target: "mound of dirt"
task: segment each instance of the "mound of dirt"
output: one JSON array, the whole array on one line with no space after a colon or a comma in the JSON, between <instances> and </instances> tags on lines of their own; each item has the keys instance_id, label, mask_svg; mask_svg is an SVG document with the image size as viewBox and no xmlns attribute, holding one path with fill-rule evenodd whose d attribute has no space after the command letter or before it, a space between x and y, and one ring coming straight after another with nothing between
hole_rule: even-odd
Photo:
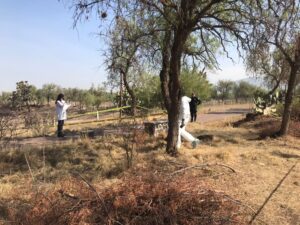
<instances>
[{"instance_id":1,"label":"mound of dirt","mask_svg":"<svg viewBox=\"0 0 300 225\"><path fill-rule=\"evenodd\" d=\"M175 179L166 179L165 176L151 175L147 174L131 175L126 177L120 183L98 191L92 186L83 180L73 179L63 182L59 188L49 193L32 196L31 202L32 207L28 208L26 214L20 217L11 219L20 221L16 224L30 225L63 224L130 224L134 225L145 224L149 225L186 224L192 225L195 224L213 225L218 224L246 224L245 219L238 205L223 193L213 191L206 187L194 178L185 176ZM20 215L18 212L14 215Z\"/></svg>"},{"instance_id":2,"label":"mound of dirt","mask_svg":"<svg viewBox=\"0 0 300 225\"><path fill-rule=\"evenodd\" d=\"M245 118L234 123L233 122L233 127L240 127L249 129L253 129L257 130L258 134L259 134L260 138L272 137L276 136L276 133L280 130L281 122L281 117L267 116L255 114L247 114ZM292 120L290 121L289 130L289 135L293 136L294 137L300 137L300 121Z\"/></svg>"}]
</instances>

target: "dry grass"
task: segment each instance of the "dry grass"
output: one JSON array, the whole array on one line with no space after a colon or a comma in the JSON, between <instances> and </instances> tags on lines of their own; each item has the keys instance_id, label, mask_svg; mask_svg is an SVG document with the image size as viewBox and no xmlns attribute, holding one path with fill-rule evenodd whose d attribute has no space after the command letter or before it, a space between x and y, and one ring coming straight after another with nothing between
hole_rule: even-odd
<instances>
[{"instance_id":1,"label":"dry grass","mask_svg":"<svg viewBox=\"0 0 300 225\"><path fill-rule=\"evenodd\" d=\"M166 224L205 224L209 225L220 224L244 224L243 215L239 209L239 205L229 199L230 197L220 192L211 191L196 179L188 176L182 176L180 180L174 179L166 179L166 177L158 174L152 174L148 171L145 173L133 174L125 176L122 181L110 188L103 188L97 192L86 183L76 179L72 179L62 182L46 195L41 192L35 195L32 199L32 206L23 205L20 211L27 210L26 214L20 215L19 211L7 209L10 218L16 219L15 224L33 225L66 224L147 224L157 224L161 225ZM16 218L17 213L20 216Z\"/></svg>"},{"instance_id":2,"label":"dry grass","mask_svg":"<svg viewBox=\"0 0 300 225\"><path fill-rule=\"evenodd\" d=\"M184 143L178 158L173 158L165 154L164 149L165 144L164 135L153 138L140 133L135 135L138 139L128 137L130 142L134 142L134 152L133 163L130 169L126 169L126 154L124 150L124 138L113 136L92 140L88 139L66 145L60 145L45 148L45 166L44 166L42 149L38 148L6 150L0 151L0 166L2 171L0 189L0 219L9 219L6 215L7 206L20 206L21 213L25 203L30 199L29 205L25 205L29 209L43 210L45 200L40 194L35 203L32 199L38 193L58 200L62 197L55 191L62 188L65 192L78 195L83 199L86 193L90 199L92 192L78 192L72 190L74 182L74 188L78 191L78 181L70 182L70 174L78 173L82 175L98 189L108 200L107 204L113 204L112 197L117 197L121 192L126 197L121 201L120 210L126 205L135 204L125 210L131 210L127 217L122 219L123 224L128 224L127 219L131 220L138 214L145 211L140 211L161 187L155 186L157 182L151 183L160 173L160 179L164 181L171 179L181 197L175 198L178 206L175 211L180 208L180 203L186 204L192 200L184 199L183 190L191 179L196 182L188 191L194 196L196 190L213 190L214 196L224 196L224 194L218 195L218 193L226 193L236 203L230 207L237 207L246 215L248 220L261 205L293 164L300 160L300 140L292 136L282 139L258 139L261 131L255 123L236 128L232 128L233 121L229 120L203 126L197 123L188 124L188 130L197 136L203 134L211 134L216 137L213 143L204 143L195 149L191 149L190 143ZM300 192L300 169L298 164L270 200L260 214L254 224L265 224L296 225L300 224L300 204L299 200ZM135 199L130 199L130 191L134 191L138 187L149 184L159 189L151 188L142 189L148 194L144 205L139 200L144 192L134 193ZM24 156L25 151L27 155L36 181L32 182ZM165 197L170 187L165 182L164 186L168 188L160 193ZM85 207L82 215L95 209L89 206ZM74 203L66 201L62 206L74 207ZM119 185L127 179L132 178L135 183L126 183ZM217 166L220 164L227 165L234 169L236 173L225 167ZM147 175L136 175L136 171L147 171ZM181 169L195 165L203 165L184 170ZM241 220L231 219L229 225ZM190 211L184 211L184 216L189 215ZM155 218L152 210L148 214ZM148 176L152 179L141 179ZM198 221L194 224L205 224ZM38 201L42 204L39 209ZM112 190L111 194L106 190ZM183 172L173 173L180 170ZM184 220L189 221L186 216ZM154 173L154 178L150 176ZM180 181L184 183L175 183Z\"/></svg>"}]
</instances>

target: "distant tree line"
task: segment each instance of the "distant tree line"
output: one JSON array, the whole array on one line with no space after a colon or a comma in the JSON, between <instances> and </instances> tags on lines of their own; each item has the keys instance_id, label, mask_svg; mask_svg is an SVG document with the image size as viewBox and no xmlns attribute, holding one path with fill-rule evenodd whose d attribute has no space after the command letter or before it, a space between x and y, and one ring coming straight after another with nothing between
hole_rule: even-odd
<instances>
[{"instance_id":1,"label":"distant tree line","mask_svg":"<svg viewBox=\"0 0 300 225\"><path fill-rule=\"evenodd\" d=\"M111 94L107 92L105 88L101 86L96 87L93 85L90 89L70 88L63 88L58 85L52 83L43 85L42 88L37 88L26 81L21 81L16 83L16 90L11 92L2 92L0 96L0 105L4 105L11 108L15 110L26 109L29 111L31 107L35 107L47 105L50 105L50 103L55 101L58 94L60 93L64 93L66 100L72 103L76 106L78 106L80 110L87 109L99 109L102 103L109 101L111 101Z\"/></svg>"},{"instance_id":2,"label":"distant tree line","mask_svg":"<svg viewBox=\"0 0 300 225\"><path fill-rule=\"evenodd\" d=\"M43 85L42 88L37 88L26 81L21 81L16 83L16 90L12 92L3 92L0 96L0 104L8 106L14 109L26 109L30 112L30 107L49 105L54 102L59 93L64 93L65 99L79 108L79 110L96 110L100 109L103 103L108 102L117 106L119 105L119 91L111 85L112 90L109 91L102 85L95 87L93 84L90 89L70 88L64 88L52 83ZM183 69L181 78L182 88L185 95L190 96L193 92L203 101L216 100L220 102L231 100L238 102L243 101L251 101L256 93L263 93L267 92L245 81L237 82L226 80L220 80L217 84L213 85L207 80L206 73L202 71ZM138 105L148 108L164 108L164 104L160 86L160 81L159 77L146 73L142 73L135 82L133 90L136 96ZM130 95L124 91L123 95L124 103L121 105L131 105ZM114 82L114 87L119 85Z\"/></svg>"}]
</instances>

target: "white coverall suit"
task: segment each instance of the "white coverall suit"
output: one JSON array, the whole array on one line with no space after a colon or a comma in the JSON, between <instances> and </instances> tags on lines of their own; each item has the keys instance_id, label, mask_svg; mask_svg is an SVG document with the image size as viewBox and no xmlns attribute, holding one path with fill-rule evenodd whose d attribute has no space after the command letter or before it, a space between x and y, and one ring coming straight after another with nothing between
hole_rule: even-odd
<instances>
[{"instance_id":1,"label":"white coverall suit","mask_svg":"<svg viewBox=\"0 0 300 225\"><path fill-rule=\"evenodd\" d=\"M179 120L179 128L177 145L177 149L179 149L181 146L181 136L186 140L190 142L198 142L199 140L186 131L185 128L188 123L189 122L191 117L190 114L190 107L189 103L191 102L191 98L187 97L188 96L183 96L181 99L180 109ZM183 121L183 127L180 127L182 124Z\"/></svg>"}]
</instances>

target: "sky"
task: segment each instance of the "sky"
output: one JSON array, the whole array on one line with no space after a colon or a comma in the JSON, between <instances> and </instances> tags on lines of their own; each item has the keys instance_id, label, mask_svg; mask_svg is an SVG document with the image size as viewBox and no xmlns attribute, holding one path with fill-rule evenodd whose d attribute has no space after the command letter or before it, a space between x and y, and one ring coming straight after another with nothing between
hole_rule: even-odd
<instances>
[{"instance_id":1,"label":"sky","mask_svg":"<svg viewBox=\"0 0 300 225\"><path fill-rule=\"evenodd\" d=\"M96 33L98 29L98 25L96 20L79 24L76 29L73 29L72 11L67 4L68 0L61 1L55 0L1 0L0 11L0 92L14 90L16 82L25 80L39 88L46 83L54 83L64 87L71 87L88 88L93 84L97 85L106 80L106 75L104 59L100 50L103 50L104 42ZM209 72L209 80L214 83L221 79L227 79L238 80L246 78L245 72L242 63L234 64L224 57L219 59L222 70L215 73Z\"/></svg>"}]
</instances>

